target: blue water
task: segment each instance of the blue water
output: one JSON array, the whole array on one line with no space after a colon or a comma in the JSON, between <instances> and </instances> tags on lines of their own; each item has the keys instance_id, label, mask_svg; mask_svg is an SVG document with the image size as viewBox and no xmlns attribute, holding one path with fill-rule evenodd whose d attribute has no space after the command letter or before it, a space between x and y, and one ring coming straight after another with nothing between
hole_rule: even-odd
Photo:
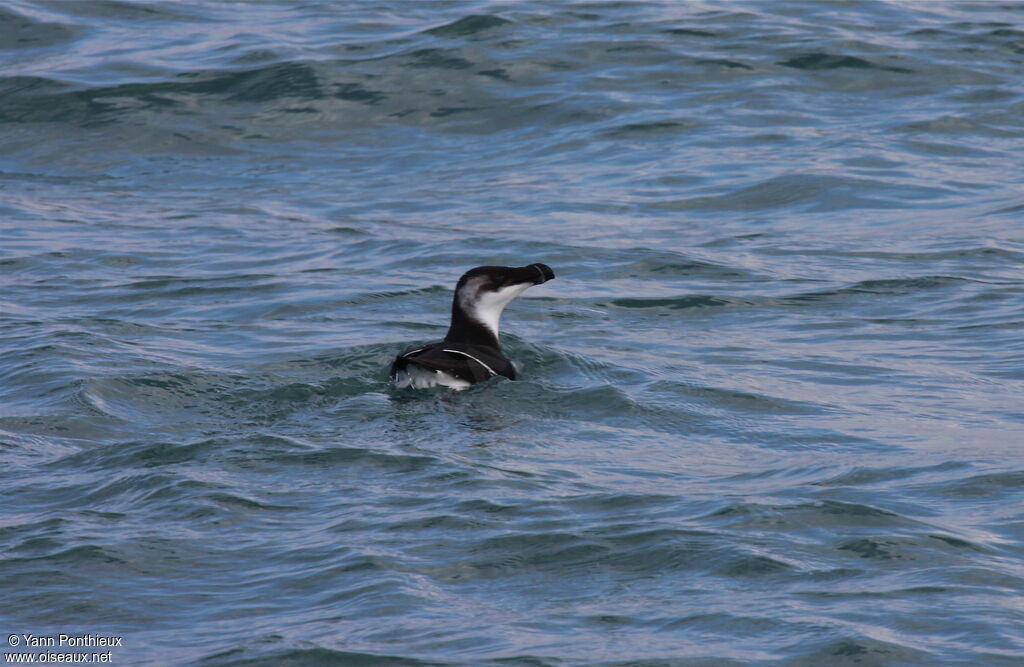
<instances>
[{"instance_id":1,"label":"blue water","mask_svg":"<svg viewBox=\"0 0 1024 667\"><path fill-rule=\"evenodd\" d=\"M7 0L0 9L0 638L26 652L27 634L119 636L114 664L293 665L1016 665L1024 661L1024 167L1024 3L907 0L650 2ZM473 265L548 263L559 277L512 302L503 319L503 347L522 367L519 381L494 380L461 393L393 391L386 369L399 349L444 335L454 280Z\"/></svg>"}]
</instances>

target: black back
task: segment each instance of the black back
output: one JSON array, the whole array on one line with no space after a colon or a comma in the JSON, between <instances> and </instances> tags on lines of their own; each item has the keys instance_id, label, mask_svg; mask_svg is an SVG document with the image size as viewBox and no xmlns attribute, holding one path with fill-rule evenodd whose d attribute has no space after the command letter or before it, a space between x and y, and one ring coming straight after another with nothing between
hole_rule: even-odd
<instances>
[{"instance_id":1,"label":"black back","mask_svg":"<svg viewBox=\"0 0 1024 667\"><path fill-rule=\"evenodd\" d=\"M466 382L475 383L500 375L513 380L516 376L514 367L509 359L504 356L499 349L487 346L442 341L425 346L414 346L407 349L394 360L389 373L392 377L412 364L431 370L440 370Z\"/></svg>"}]
</instances>

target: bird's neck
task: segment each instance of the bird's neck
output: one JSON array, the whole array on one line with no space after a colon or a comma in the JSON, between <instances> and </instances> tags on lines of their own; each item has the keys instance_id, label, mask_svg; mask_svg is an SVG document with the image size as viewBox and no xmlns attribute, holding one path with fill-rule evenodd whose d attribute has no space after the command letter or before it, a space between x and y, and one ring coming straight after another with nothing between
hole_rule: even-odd
<instances>
[{"instance_id":1,"label":"bird's neck","mask_svg":"<svg viewBox=\"0 0 1024 667\"><path fill-rule=\"evenodd\" d=\"M448 342L487 346L500 350L497 322L490 323L484 321L474 314L468 313L457 303L453 303L451 325L444 340Z\"/></svg>"}]
</instances>

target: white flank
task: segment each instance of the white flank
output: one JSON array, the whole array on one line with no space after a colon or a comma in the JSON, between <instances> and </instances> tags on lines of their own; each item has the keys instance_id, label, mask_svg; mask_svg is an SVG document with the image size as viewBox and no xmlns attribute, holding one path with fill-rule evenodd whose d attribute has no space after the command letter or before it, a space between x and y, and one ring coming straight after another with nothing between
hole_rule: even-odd
<instances>
[{"instance_id":1,"label":"white flank","mask_svg":"<svg viewBox=\"0 0 1024 667\"><path fill-rule=\"evenodd\" d=\"M394 377L394 385L400 389L411 387L415 389L424 389L441 386L459 390L465 389L471 386L469 382L462 380L442 371L425 369L414 364L408 364L405 369L397 372Z\"/></svg>"}]
</instances>

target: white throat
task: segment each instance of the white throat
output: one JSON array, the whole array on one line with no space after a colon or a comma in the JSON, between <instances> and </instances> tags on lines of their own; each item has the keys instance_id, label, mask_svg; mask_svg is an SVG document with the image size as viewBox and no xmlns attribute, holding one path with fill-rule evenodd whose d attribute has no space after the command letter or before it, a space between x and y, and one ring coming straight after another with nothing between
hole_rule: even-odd
<instances>
[{"instance_id":1,"label":"white throat","mask_svg":"<svg viewBox=\"0 0 1024 667\"><path fill-rule=\"evenodd\" d=\"M496 339L498 338L501 314L508 303L532 285L532 283L523 283L502 288L497 291L483 290L479 289L479 283L474 284L472 279L464 287L460 295L460 305L465 313L472 318L480 322L491 331Z\"/></svg>"}]
</instances>

